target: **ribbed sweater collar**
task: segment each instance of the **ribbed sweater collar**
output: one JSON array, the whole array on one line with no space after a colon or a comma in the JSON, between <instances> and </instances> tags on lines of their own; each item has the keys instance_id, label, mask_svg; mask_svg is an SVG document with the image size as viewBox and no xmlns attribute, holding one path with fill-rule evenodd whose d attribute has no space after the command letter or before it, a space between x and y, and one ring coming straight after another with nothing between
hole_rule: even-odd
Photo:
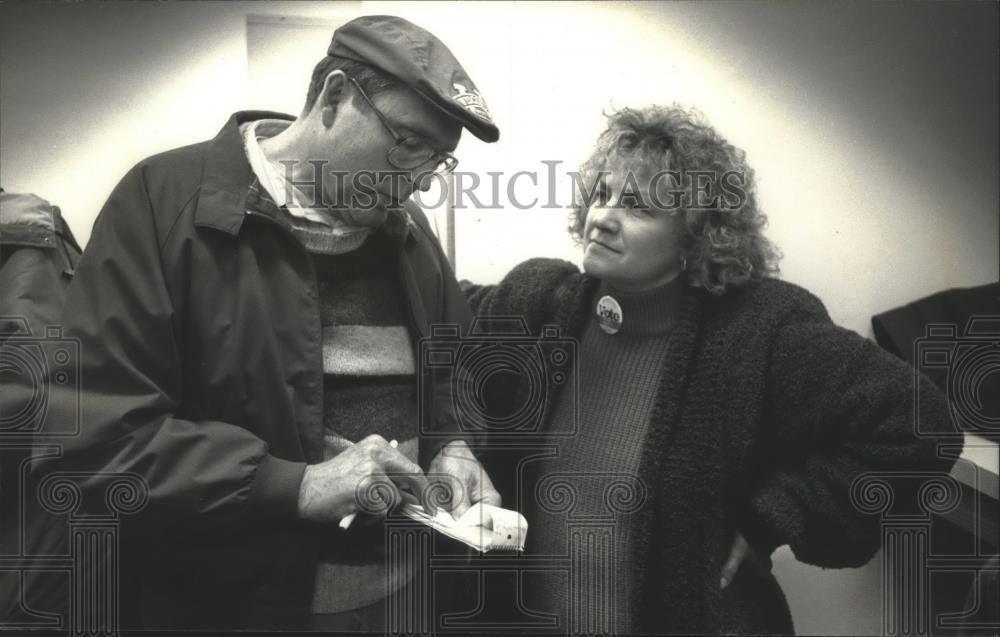
<instances>
[{"instance_id":1,"label":"ribbed sweater collar","mask_svg":"<svg viewBox=\"0 0 1000 637\"><path fill-rule=\"evenodd\" d=\"M677 277L670 282L655 288L639 292L625 292L604 281L600 282L592 300L591 319L596 321L596 306L598 301L605 296L611 296L622 309L622 327L619 333L634 335L660 335L669 332L674 323L676 311L683 291L683 277Z\"/></svg>"}]
</instances>

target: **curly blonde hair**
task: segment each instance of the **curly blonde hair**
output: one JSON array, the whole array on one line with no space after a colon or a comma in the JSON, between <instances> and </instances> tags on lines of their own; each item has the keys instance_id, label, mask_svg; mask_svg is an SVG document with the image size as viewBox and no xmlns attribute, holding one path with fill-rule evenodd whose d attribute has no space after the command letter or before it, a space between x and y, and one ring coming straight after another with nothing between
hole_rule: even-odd
<instances>
[{"instance_id":1,"label":"curly blonde hair","mask_svg":"<svg viewBox=\"0 0 1000 637\"><path fill-rule=\"evenodd\" d=\"M594 151L580 168L580 183L592 188L613 157L638 159L652 169L671 171L688 193L693 193L692 186L697 185L703 192L696 198L682 196L676 212L683 213L686 231L681 246L686 268L684 273L690 285L721 295L730 287L777 275L780 253L762 233L768 220L758 207L753 169L746 163L745 153L727 142L693 110L675 104L637 109L625 108L608 115L608 126L599 137ZM578 244L582 244L586 217L591 202L576 191L569 223L569 231ZM726 175L739 176L739 191L732 190L732 183L725 184ZM706 174L716 177L703 184L697 176ZM691 205L701 203L703 194L708 205ZM733 205L734 192L739 195Z\"/></svg>"}]
</instances>

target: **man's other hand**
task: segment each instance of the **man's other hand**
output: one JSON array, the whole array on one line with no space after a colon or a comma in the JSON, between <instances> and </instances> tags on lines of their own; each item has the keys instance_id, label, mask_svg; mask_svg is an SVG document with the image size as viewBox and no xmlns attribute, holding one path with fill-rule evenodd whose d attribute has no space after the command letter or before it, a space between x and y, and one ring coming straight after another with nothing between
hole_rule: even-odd
<instances>
[{"instance_id":1,"label":"man's other hand","mask_svg":"<svg viewBox=\"0 0 1000 637\"><path fill-rule=\"evenodd\" d=\"M456 519L462 516L473 504L479 503L501 506L501 496L495 488L485 470L464 441L452 441L445 446L431 462L428 473L430 480L441 483L450 497L444 505Z\"/></svg>"}]
</instances>

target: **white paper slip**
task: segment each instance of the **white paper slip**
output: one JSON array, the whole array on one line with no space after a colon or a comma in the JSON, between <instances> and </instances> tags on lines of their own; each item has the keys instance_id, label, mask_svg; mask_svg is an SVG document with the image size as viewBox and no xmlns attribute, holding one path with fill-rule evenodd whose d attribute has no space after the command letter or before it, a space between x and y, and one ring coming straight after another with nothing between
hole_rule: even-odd
<instances>
[{"instance_id":1,"label":"white paper slip","mask_svg":"<svg viewBox=\"0 0 1000 637\"><path fill-rule=\"evenodd\" d=\"M432 517L425 512L422 506L409 504L404 505L401 510L405 515L430 527L483 553L491 551L514 552L523 552L528 526L526 518L518 512L494 506L476 503L457 521L446 511L439 509L437 515Z\"/></svg>"}]
</instances>

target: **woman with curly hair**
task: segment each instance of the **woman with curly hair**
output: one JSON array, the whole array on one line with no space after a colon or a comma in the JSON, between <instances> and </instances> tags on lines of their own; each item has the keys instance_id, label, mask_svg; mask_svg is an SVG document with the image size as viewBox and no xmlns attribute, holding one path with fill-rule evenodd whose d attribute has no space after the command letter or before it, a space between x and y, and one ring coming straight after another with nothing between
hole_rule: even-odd
<instances>
[{"instance_id":1,"label":"woman with curly hair","mask_svg":"<svg viewBox=\"0 0 1000 637\"><path fill-rule=\"evenodd\" d=\"M758 207L753 174L743 154L685 108L672 106L614 112L585 166L569 230L584 249L582 274L569 262L534 258L514 268L497 286L469 287L466 294L478 316L522 316L534 335L552 323L576 343L567 381L543 387L545 439L517 462L490 460L489 473L503 486L505 506L523 509L529 518L528 551L533 555L569 556L571 577L553 572L523 572L525 609L560 616L559 632L793 633L787 602L770 570L770 554L786 544L800 561L828 568L858 567L870 560L880 545L879 523L852 506L851 482L864 472L908 468L946 471L952 461L937 458L933 443L914 437L914 396L919 397L921 418L948 419L944 398L928 382L915 394L913 370L864 338L832 323L822 303L805 289L777 279L777 252L761 232L766 220ZM536 392L523 375L490 399L493 408L510 413ZM505 431L488 434L497 443L516 442L508 422Z\"/></svg>"}]
</instances>

